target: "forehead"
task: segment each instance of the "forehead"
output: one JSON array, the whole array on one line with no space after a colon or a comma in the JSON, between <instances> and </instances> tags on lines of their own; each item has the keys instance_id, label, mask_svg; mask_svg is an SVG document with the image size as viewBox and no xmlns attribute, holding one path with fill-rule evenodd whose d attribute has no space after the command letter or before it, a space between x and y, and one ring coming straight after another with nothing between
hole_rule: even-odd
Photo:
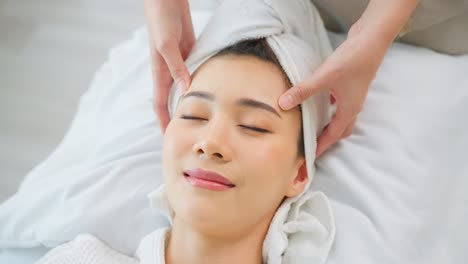
<instances>
[{"instance_id":1,"label":"forehead","mask_svg":"<svg viewBox=\"0 0 468 264\"><path fill-rule=\"evenodd\" d=\"M224 55L211 58L206 62L194 73L192 82L191 89L207 91L223 96L232 97L246 96L276 102L280 95L289 88L286 81L283 73L280 68L272 63L263 61L252 56L238 55Z\"/></svg>"}]
</instances>

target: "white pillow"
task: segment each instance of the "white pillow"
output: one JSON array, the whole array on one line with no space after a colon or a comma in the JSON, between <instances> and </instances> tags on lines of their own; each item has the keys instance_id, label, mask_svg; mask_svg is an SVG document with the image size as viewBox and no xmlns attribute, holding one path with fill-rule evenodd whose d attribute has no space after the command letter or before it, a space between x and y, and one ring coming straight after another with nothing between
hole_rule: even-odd
<instances>
[{"instance_id":1,"label":"white pillow","mask_svg":"<svg viewBox=\"0 0 468 264\"><path fill-rule=\"evenodd\" d=\"M463 192L468 184L468 168L464 160L468 147L468 125L465 117L468 113L468 56L456 58L437 54L424 49L395 44L388 54L373 84L352 136L342 141L317 161L318 171L312 188L323 190L331 200L337 226L336 240L329 258L329 263L348 263L351 259L357 263L462 263L468 256L464 248L468 231L465 223L468 218L468 195ZM72 239L81 232L93 233L112 247L126 254L133 253L141 237L160 226L166 225L165 219L148 207L147 194L162 182L160 162L162 137L152 109L152 90L146 31L142 29L135 33L134 37L111 51L109 60L98 72L89 91L82 97L76 117L64 140L56 150L27 176L19 191L0 207L0 248L32 247L44 245L51 247ZM194 24L198 33L208 18L209 13L194 13ZM332 34L334 44L344 37Z\"/></svg>"}]
</instances>

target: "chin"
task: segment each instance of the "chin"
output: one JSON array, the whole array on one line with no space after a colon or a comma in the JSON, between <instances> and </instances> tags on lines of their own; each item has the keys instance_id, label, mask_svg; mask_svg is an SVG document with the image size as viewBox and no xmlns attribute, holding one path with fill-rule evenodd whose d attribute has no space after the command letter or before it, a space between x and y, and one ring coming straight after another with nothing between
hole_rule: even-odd
<instances>
[{"instance_id":1,"label":"chin","mask_svg":"<svg viewBox=\"0 0 468 264\"><path fill-rule=\"evenodd\" d=\"M176 215L182 219L183 221L200 230L211 231L222 229L225 229L227 222L229 222L229 215L225 209L230 207L228 206L213 202L214 198L203 195L184 195L183 197L179 197L179 204L176 205L174 209Z\"/></svg>"}]
</instances>

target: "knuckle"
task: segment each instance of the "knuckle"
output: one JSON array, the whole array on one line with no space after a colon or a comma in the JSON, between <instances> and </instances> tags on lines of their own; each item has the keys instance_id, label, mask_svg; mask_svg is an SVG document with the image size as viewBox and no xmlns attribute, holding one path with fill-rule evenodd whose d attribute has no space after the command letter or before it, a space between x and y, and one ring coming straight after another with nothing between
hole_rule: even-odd
<instances>
[{"instance_id":1,"label":"knuckle","mask_svg":"<svg viewBox=\"0 0 468 264\"><path fill-rule=\"evenodd\" d=\"M362 103L354 103L352 104L351 104L349 108L350 108L347 115L350 119L351 118L356 116L362 111L363 105Z\"/></svg>"},{"instance_id":2,"label":"knuckle","mask_svg":"<svg viewBox=\"0 0 468 264\"><path fill-rule=\"evenodd\" d=\"M174 69L173 68L172 73L173 77L175 82L179 82L183 77L185 75L186 71L183 67L178 67Z\"/></svg>"},{"instance_id":3,"label":"knuckle","mask_svg":"<svg viewBox=\"0 0 468 264\"><path fill-rule=\"evenodd\" d=\"M173 45L173 41L169 38L162 38L158 40L155 43L156 48L159 53L164 54L168 52L172 46Z\"/></svg>"},{"instance_id":4,"label":"knuckle","mask_svg":"<svg viewBox=\"0 0 468 264\"><path fill-rule=\"evenodd\" d=\"M341 137L342 133L337 126L332 126L331 128L330 126L329 132L329 136L334 139L339 139Z\"/></svg>"},{"instance_id":5,"label":"knuckle","mask_svg":"<svg viewBox=\"0 0 468 264\"><path fill-rule=\"evenodd\" d=\"M153 100L153 106L154 108L163 109L166 107L167 107L167 101L165 101L159 97L157 98L155 99L157 100Z\"/></svg>"},{"instance_id":6,"label":"knuckle","mask_svg":"<svg viewBox=\"0 0 468 264\"><path fill-rule=\"evenodd\" d=\"M341 108L339 108L339 112L337 109L337 112L335 116L335 119L337 123L342 126L344 123L348 123L352 120L354 116L353 109L351 109L349 108L353 106L345 106ZM341 132L343 132L344 128L341 128ZM338 128L335 129L339 130Z\"/></svg>"},{"instance_id":7,"label":"knuckle","mask_svg":"<svg viewBox=\"0 0 468 264\"><path fill-rule=\"evenodd\" d=\"M153 107L152 107L154 112L158 114L159 114L159 109L157 104L154 100L153 103Z\"/></svg>"},{"instance_id":8,"label":"knuckle","mask_svg":"<svg viewBox=\"0 0 468 264\"><path fill-rule=\"evenodd\" d=\"M294 101L299 103L303 101L307 98L307 93L306 88L305 88L301 85L297 85L295 91L290 95L292 96Z\"/></svg>"},{"instance_id":9,"label":"knuckle","mask_svg":"<svg viewBox=\"0 0 468 264\"><path fill-rule=\"evenodd\" d=\"M362 111L363 107L363 102L361 102L357 104L355 108L355 113L356 115Z\"/></svg>"},{"instance_id":10,"label":"knuckle","mask_svg":"<svg viewBox=\"0 0 468 264\"><path fill-rule=\"evenodd\" d=\"M344 66L342 64L336 63L331 68L330 73L331 71L332 76L338 76L342 74L344 70Z\"/></svg>"},{"instance_id":11,"label":"knuckle","mask_svg":"<svg viewBox=\"0 0 468 264\"><path fill-rule=\"evenodd\" d=\"M342 137L342 138L346 138L352 135L352 133L353 129L351 128L352 129L347 129L344 133Z\"/></svg>"},{"instance_id":12,"label":"knuckle","mask_svg":"<svg viewBox=\"0 0 468 264\"><path fill-rule=\"evenodd\" d=\"M153 110L159 115L162 115L164 113L164 109L160 108L161 107L157 107Z\"/></svg>"}]
</instances>

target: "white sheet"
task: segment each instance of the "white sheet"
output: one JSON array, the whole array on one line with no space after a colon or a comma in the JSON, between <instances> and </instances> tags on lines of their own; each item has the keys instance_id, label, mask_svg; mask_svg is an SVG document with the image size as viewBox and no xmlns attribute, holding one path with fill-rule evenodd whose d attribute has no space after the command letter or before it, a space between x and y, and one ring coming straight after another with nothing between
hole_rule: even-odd
<instances>
[{"instance_id":1,"label":"white sheet","mask_svg":"<svg viewBox=\"0 0 468 264\"><path fill-rule=\"evenodd\" d=\"M468 257L467 245L468 195L464 190L468 184L468 167L465 161L468 147L468 75L468 56L450 57L419 48L395 44L388 53L374 82L352 136L341 142L317 161L318 170L313 187L324 191L331 199L338 233L327 263L415 263L463 263ZM52 246L71 239L79 233L85 231L93 233L118 250L128 253L137 246L136 241L147 231L158 225L158 215L146 209L146 194L159 184L158 152L160 135L151 106L151 87L146 34L142 29L134 38L112 50L109 60L97 75L91 88L81 100L79 111L67 136L55 152L28 175L19 192L0 207L0 247L36 247L42 245ZM194 18L197 27L201 26L206 14ZM339 42L340 36L332 35L335 43Z\"/></svg>"}]
</instances>

